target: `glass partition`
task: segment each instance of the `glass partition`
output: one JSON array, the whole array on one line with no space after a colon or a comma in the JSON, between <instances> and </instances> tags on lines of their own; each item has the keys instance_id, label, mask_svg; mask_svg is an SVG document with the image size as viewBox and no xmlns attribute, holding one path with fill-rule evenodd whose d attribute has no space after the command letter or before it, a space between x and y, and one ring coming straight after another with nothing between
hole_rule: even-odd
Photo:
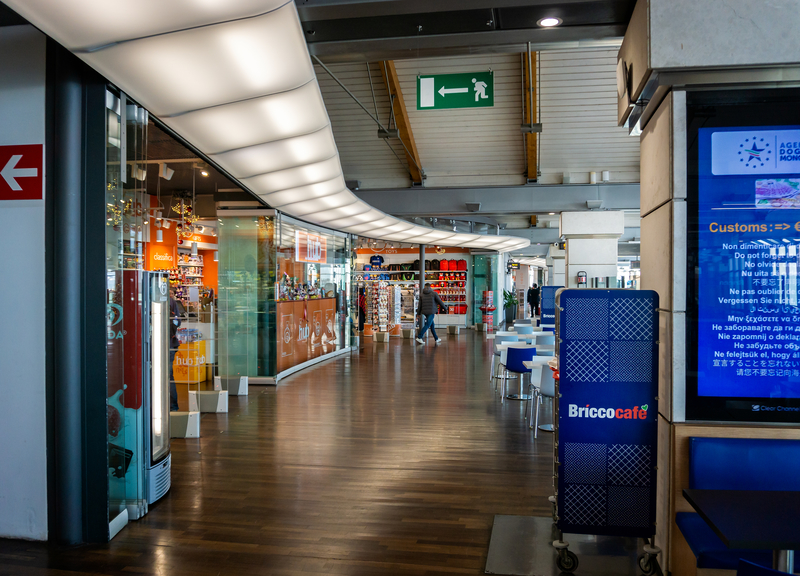
<instances>
[{"instance_id":1,"label":"glass partition","mask_svg":"<svg viewBox=\"0 0 800 576\"><path fill-rule=\"evenodd\" d=\"M278 342L277 371L280 372L309 360L350 346L350 337L348 329L351 255L349 235L334 232L306 224L281 214L279 224L279 242L277 250L277 301Z\"/></svg>"},{"instance_id":2,"label":"glass partition","mask_svg":"<svg viewBox=\"0 0 800 576\"><path fill-rule=\"evenodd\" d=\"M271 210L269 216L257 215L225 216L219 217L218 308L219 374L226 390L228 381L243 376L255 377L274 376L276 363L275 332L275 219Z\"/></svg>"},{"instance_id":3,"label":"glass partition","mask_svg":"<svg viewBox=\"0 0 800 576\"><path fill-rule=\"evenodd\" d=\"M136 361L141 353L139 336L143 330L139 299L139 275L143 267L142 236L145 213L143 206L146 191L143 183L146 157L147 127L147 112L129 101L124 96L108 91L106 105L106 203L107 355L107 389L109 501L108 519L110 524L127 510L129 518L138 518L141 512L140 494L143 481L142 468L137 464L142 457L141 413L142 409L141 362ZM113 526L121 527L125 522L118 520Z\"/></svg>"},{"instance_id":4,"label":"glass partition","mask_svg":"<svg viewBox=\"0 0 800 576\"><path fill-rule=\"evenodd\" d=\"M495 285L497 280L495 272L498 264L498 256L494 255L475 255L473 262L474 277L473 280L473 304L472 308L473 320L475 324L483 322L483 311L479 310L483 303L483 291L495 291L494 295L494 306L499 309L502 309L502 294L497 294ZM497 318L497 311L491 313L495 319Z\"/></svg>"}]
</instances>

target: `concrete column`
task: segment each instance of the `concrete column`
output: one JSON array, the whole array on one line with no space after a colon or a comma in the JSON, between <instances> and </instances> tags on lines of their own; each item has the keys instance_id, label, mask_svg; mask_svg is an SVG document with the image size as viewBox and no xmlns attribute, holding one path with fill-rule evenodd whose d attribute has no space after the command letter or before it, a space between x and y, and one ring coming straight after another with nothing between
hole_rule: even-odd
<instances>
[{"instance_id":1,"label":"concrete column","mask_svg":"<svg viewBox=\"0 0 800 576\"><path fill-rule=\"evenodd\" d=\"M624 232L624 213L620 211L599 211L595 212L565 212L560 215L560 235L566 239L565 287L577 287L578 283L578 272L585 272L588 278L589 286L592 278L617 277L617 240Z\"/></svg>"},{"instance_id":2,"label":"concrete column","mask_svg":"<svg viewBox=\"0 0 800 576\"><path fill-rule=\"evenodd\" d=\"M547 285L552 286L565 286L565 250L562 250L551 244L546 257L546 263L548 270L548 281Z\"/></svg>"},{"instance_id":3,"label":"concrete column","mask_svg":"<svg viewBox=\"0 0 800 576\"><path fill-rule=\"evenodd\" d=\"M641 288L657 291L659 295L659 400L658 496L656 544L665 551L661 565L675 573L692 573L691 553L682 555L685 559L676 561L677 572L673 568L672 560L674 556L670 539L670 531L675 513L670 504L672 441L676 424L685 421L685 381L686 239L687 215L686 192L686 92L670 92L644 128L641 138L641 269Z\"/></svg>"}]
</instances>

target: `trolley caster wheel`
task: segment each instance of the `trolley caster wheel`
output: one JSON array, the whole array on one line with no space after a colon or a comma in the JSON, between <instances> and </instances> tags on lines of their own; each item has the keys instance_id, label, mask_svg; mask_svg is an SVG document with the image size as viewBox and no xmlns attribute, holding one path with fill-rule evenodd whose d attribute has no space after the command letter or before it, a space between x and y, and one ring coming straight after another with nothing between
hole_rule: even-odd
<instances>
[{"instance_id":1,"label":"trolley caster wheel","mask_svg":"<svg viewBox=\"0 0 800 576\"><path fill-rule=\"evenodd\" d=\"M557 566L562 572L573 573L577 568L579 563L578 558L574 553L565 549L559 551L556 561Z\"/></svg>"},{"instance_id":2,"label":"trolley caster wheel","mask_svg":"<svg viewBox=\"0 0 800 576\"><path fill-rule=\"evenodd\" d=\"M653 557L649 554L644 554L638 557L638 565L642 572L646 576L650 576L656 573L656 563Z\"/></svg>"}]
</instances>

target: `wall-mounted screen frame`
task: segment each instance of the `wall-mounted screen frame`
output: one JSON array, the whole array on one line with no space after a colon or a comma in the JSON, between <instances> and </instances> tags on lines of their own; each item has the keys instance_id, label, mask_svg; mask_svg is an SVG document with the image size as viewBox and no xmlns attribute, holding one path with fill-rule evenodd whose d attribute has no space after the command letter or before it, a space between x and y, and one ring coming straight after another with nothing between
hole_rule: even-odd
<instances>
[{"instance_id":1,"label":"wall-mounted screen frame","mask_svg":"<svg viewBox=\"0 0 800 576\"><path fill-rule=\"evenodd\" d=\"M795 164L786 150L787 142L800 144L800 89L695 91L687 93L687 340L686 420L800 423L800 309L798 299L798 273L800 249L800 161ZM797 186L797 198L792 192L791 187Z\"/></svg>"}]
</instances>

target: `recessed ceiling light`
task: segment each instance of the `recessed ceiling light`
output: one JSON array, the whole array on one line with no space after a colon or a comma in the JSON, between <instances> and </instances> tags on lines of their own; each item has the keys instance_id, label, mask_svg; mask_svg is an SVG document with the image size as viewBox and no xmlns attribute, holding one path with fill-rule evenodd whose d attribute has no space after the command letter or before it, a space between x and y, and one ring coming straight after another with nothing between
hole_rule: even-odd
<instances>
[{"instance_id":1,"label":"recessed ceiling light","mask_svg":"<svg viewBox=\"0 0 800 576\"><path fill-rule=\"evenodd\" d=\"M554 17L546 17L541 19L537 22L538 26L543 27L554 27L563 23L562 19Z\"/></svg>"},{"instance_id":2,"label":"recessed ceiling light","mask_svg":"<svg viewBox=\"0 0 800 576\"><path fill-rule=\"evenodd\" d=\"M208 171L202 169L201 174L203 177L207 177L209 175Z\"/></svg>"},{"instance_id":3,"label":"recessed ceiling light","mask_svg":"<svg viewBox=\"0 0 800 576\"><path fill-rule=\"evenodd\" d=\"M551 215L555 215L555 213L553 212L551 212L547 214Z\"/></svg>"}]
</instances>

